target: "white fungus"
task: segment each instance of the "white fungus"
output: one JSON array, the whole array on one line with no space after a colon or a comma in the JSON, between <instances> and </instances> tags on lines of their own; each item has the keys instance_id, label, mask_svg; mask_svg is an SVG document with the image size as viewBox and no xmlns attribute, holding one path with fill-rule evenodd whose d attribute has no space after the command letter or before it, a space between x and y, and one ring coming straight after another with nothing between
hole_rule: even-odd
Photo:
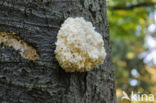
<instances>
[{"instance_id":1,"label":"white fungus","mask_svg":"<svg viewBox=\"0 0 156 103\"><path fill-rule=\"evenodd\" d=\"M58 61L61 67L67 72L82 72L92 70L92 69L100 64L102 64L106 56L106 53L104 47L104 42L100 33L96 32L91 22L88 22L84 20L85 19L81 17L77 17L75 18L69 17L69 18L65 20L65 21L62 25L58 33L57 38L55 54L56 54L56 58Z\"/></svg>"}]
</instances>

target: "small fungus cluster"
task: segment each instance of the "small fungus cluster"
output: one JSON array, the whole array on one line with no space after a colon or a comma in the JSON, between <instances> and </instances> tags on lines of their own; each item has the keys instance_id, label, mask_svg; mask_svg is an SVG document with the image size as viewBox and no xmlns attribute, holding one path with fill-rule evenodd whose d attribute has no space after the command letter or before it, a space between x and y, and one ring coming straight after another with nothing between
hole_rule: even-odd
<instances>
[{"instance_id":1,"label":"small fungus cluster","mask_svg":"<svg viewBox=\"0 0 156 103\"><path fill-rule=\"evenodd\" d=\"M39 59L39 55L37 54L36 49L35 49L22 40L21 39L21 38L14 33L2 32L0 32L0 44L3 44L4 46L13 47L15 50L20 51L21 56L26 59L28 59L34 61Z\"/></svg>"}]
</instances>

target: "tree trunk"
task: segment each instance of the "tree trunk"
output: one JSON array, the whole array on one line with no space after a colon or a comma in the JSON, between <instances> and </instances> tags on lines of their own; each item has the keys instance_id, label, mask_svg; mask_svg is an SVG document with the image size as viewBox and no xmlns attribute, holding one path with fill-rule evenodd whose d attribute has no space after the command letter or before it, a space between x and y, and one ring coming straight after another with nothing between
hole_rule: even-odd
<instances>
[{"instance_id":1,"label":"tree trunk","mask_svg":"<svg viewBox=\"0 0 156 103\"><path fill-rule=\"evenodd\" d=\"M11 47L5 47L1 44L0 51L0 103L116 103L115 87L114 80L114 71L112 65L111 46L109 40L109 29L108 22L106 16L106 0L0 0L0 31L4 30L7 32L14 32L33 47L36 49L40 56L39 60L35 61L28 60L23 58L19 53L20 52L15 50ZM57 33L61 25L67 17L83 17L87 20L92 22L98 32L102 34L104 40L107 56L103 64L89 72L77 73L79 72L72 73L68 73L63 70L59 65L55 57L54 51Z\"/></svg>"}]
</instances>

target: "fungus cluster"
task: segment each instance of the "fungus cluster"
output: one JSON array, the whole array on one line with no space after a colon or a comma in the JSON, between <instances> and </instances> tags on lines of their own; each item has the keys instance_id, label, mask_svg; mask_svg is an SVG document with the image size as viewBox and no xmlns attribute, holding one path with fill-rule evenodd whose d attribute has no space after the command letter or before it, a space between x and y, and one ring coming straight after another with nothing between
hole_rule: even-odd
<instances>
[{"instance_id":1,"label":"fungus cluster","mask_svg":"<svg viewBox=\"0 0 156 103\"><path fill-rule=\"evenodd\" d=\"M102 63L103 63L104 60L106 56L106 53L104 47L104 42L101 35L97 32L95 30L91 22L85 21L84 18L80 17L76 17L76 18L69 17L69 18L65 20L65 21L62 25L58 33L57 38L55 54L56 54L56 58L58 61L60 66L67 72L82 72L91 70L95 67Z\"/></svg>"},{"instance_id":2,"label":"fungus cluster","mask_svg":"<svg viewBox=\"0 0 156 103\"><path fill-rule=\"evenodd\" d=\"M32 60L34 61L39 59L39 55L37 53L36 49L35 49L31 46L26 43L25 41L21 40L21 38L14 33L2 32L0 32L0 44L3 44L4 46L13 47L15 50L20 51L21 56L26 59Z\"/></svg>"}]
</instances>

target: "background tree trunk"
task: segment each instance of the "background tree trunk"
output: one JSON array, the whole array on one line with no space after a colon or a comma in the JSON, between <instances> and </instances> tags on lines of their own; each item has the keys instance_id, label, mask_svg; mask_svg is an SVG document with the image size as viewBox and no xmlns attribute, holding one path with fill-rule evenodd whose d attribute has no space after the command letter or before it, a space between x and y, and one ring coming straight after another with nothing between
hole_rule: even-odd
<instances>
[{"instance_id":1,"label":"background tree trunk","mask_svg":"<svg viewBox=\"0 0 156 103\"><path fill-rule=\"evenodd\" d=\"M0 103L116 103L116 99L114 81L114 71L112 66L111 47L109 40L109 28L106 16L106 0L0 0L0 30L4 30L8 32L14 32L32 46L36 48L40 56L39 60L35 62L22 58L19 53L12 48L6 47L4 48L1 44L0 51ZM87 20L91 21L96 28L97 31L101 33L104 39L107 56L104 63L99 67L89 72L79 73L67 73L63 70L61 68L55 58L54 52L57 33L61 25L67 17L78 17L80 16L84 17Z\"/></svg>"}]
</instances>

